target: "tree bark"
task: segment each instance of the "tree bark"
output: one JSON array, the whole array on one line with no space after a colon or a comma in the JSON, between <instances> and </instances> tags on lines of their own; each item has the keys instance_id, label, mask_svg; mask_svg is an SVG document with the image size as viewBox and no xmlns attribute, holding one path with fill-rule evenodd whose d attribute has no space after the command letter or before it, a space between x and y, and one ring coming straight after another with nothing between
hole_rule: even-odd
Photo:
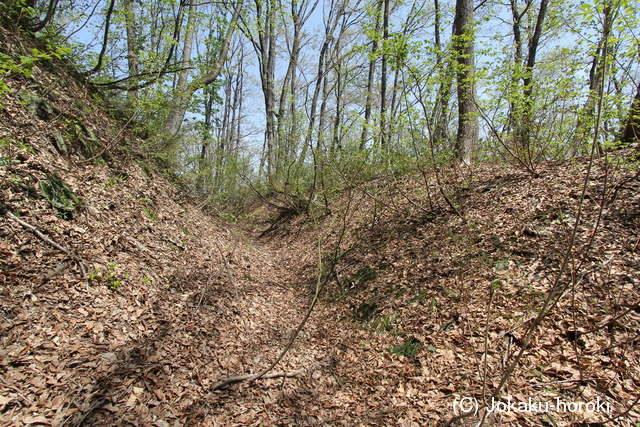
<instances>
[{"instance_id":1,"label":"tree bark","mask_svg":"<svg viewBox=\"0 0 640 427\"><path fill-rule=\"evenodd\" d=\"M242 0L239 0L235 8L230 22L227 28L219 56L209 72L187 83L194 29L187 23L187 31L185 37L182 64L185 69L180 75L174 93L169 112L162 131L163 138L162 147L166 148L172 145L175 141L176 136L179 131L187 109L189 101L197 89L212 83L217 79L221 72L227 56L229 46L242 5ZM188 22L195 16L195 11L196 5L195 0L191 0Z\"/></svg>"},{"instance_id":2,"label":"tree bark","mask_svg":"<svg viewBox=\"0 0 640 427\"><path fill-rule=\"evenodd\" d=\"M28 24L26 27L26 29L35 33L36 32L40 31L46 27L53 18L59 2L59 0L50 0L48 7L47 12L44 18L37 24L32 25Z\"/></svg>"},{"instance_id":3,"label":"tree bark","mask_svg":"<svg viewBox=\"0 0 640 427\"><path fill-rule=\"evenodd\" d=\"M333 39L333 34L338 24L338 20L344 9L344 5L342 3L338 10L335 9L335 2L331 1L330 10L325 22L325 37L319 55L314 91L311 102L309 117L309 123L300 158L300 163L304 163L308 150L313 149L312 145L313 133L315 126L317 111L317 104L323 84L326 79L326 59L328 51Z\"/></svg>"},{"instance_id":4,"label":"tree bark","mask_svg":"<svg viewBox=\"0 0 640 427\"><path fill-rule=\"evenodd\" d=\"M342 150L340 128L342 123L343 107L343 84L342 61L338 61L334 67L336 79L335 82L335 97L336 99L335 114L333 126L333 135L332 139L331 150ZM336 45L336 51L339 51L339 39Z\"/></svg>"},{"instance_id":5,"label":"tree bark","mask_svg":"<svg viewBox=\"0 0 640 427\"><path fill-rule=\"evenodd\" d=\"M296 71L298 64L301 50L302 36L302 28L317 6L319 0L316 0L310 8L307 7L308 3L304 1L299 5L297 0L291 0L291 16L293 23L293 38L287 70L284 77L279 101L277 134L278 136L278 144L281 148L284 159L288 164L292 160L292 156L295 151L296 126L295 123L295 93ZM284 119L287 113L286 108L288 104L289 108L290 118L289 140L286 140L285 133L285 126L287 123Z\"/></svg>"},{"instance_id":6,"label":"tree bark","mask_svg":"<svg viewBox=\"0 0 640 427\"><path fill-rule=\"evenodd\" d=\"M608 43L611 27L611 3L606 3L602 12L604 16L604 25L603 32L596 48L589 75L589 93L584 105L578 116L576 127L576 131L573 137L573 143L569 153L569 157L575 157L579 151L579 147L590 139L590 131L592 128L596 114L597 101L603 90L603 82L607 72L605 68L606 64L606 56L609 55ZM603 149L599 142L596 151L600 157L603 153Z\"/></svg>"},{"instance_id":7,"label":"tree bark","mask_svg":"<svg viewBox=\"0 0 640 427\"><path fill-rule=\"evenodd\" d=\"M363 129L361 135L360 150L364 150L368 139L368 130L372 112L373 94L373 84L375 72L375 67L377 60L378 46L377 35L380 29L380 21L378 13L376 16L375 31L376 36L373 37L369 64L367 84ZM378 10L382 9L384 0L379 0L378 5Z\"/></svg>"},{"instance_id":8,"label":"tree bark","mask_svg":"<svg viewBox=\"0 0 640 427\"><path fill-rule=\"evenodd\" d=\"M380 117L380 142L382 148L388 145L387 136L387 85L388 52L389 47L387 42L389 38L389 26L390 4L390 0L383 0L384 5L383 12L383 36L382 41L383 47L381 65L381 78L380 82L381 86L380 93L381 98Z\"/></svg>"},{"instance_id":9,"label":"tree bark","mask_svg":"<svg viewBox=\"0 0 640 427\"><path fill-rule=\"evenodd\" d=\"M524 92L523 90L524 100L524 114L521 120L520 126L518 126L519 132L518 138L527 155L527 161L532 161L531 144L531 138L534 112L533 95L533 72L536 62L536 57L548 5L548 0L541 0L533 35L529 41L528 48L527 62L525 66L523 80Z\"/></svg>"},{"instance_id":10,"label":"tree bark","mask_svg":"<svg viewBox=\"0 0 640 427\"><path fill-rule=\"evenodd\" d=\"M637 92L635 97L630 107L627 122L622 135L621 140L623 143L627 143L640 142L640 83L637 88Z\"/></svg>"},{"instance_id":11,"label":"tree bark","mask_svg":"<svg viewBox=\"0 0 640 427\"><path fill-rule=\"evenodd\" d=\"M98 57L98 61L95 67L92 69L82 74L86 75L92 75L96 73L101 70L103 63L104 57L108 44L110 25L111 17L112 17L115 4L115 0L111 0L106 14L105 21L105 28L103 38L102 47Z\"/></svg>"},{"instance_id":12,"label":"tree bark","mask_svg":"<svg viewBox=\"0 0 640 427\"><path fill-rule=\"evenodd\" d=\"M458 159L468 165L472 164L473 156L477 148L479 128L477 109L475 102L474 61L475 57L474 53L473 6L473 0L456 0L453 34L453 48L457 65L458 122L458 132L455 147L455 152Z\"/></svg>"},{"instance_id":13,"label":"tree bark","mask_svg":"<svg viewBox=\"0 0 640 427\"><path fill-rule=\"evenodd\" d=\"M191 62L191 53L194 39L196 14L197 9L196 0L189 0L187 24L183 46L183 52L181 62L181 70L178 76L177 82L174 88L174 94L171 102L171 106L166 120L164 126L165 145L170 145L180 128L185 115L189 98L185 90L187 85Z\"/></svg>"},{"instance_id":14,"label":"tree bark","mask_svg":"<svg viewBox=\"0 0 640 427\"><path fill-rule=\"evenodd\" d=\"M138 53L139 47L135 28L136 24L135 10L133 6L132 0L123 0L123 6L125 17L125 21L127 40L127 54L128 74L130 78L134 78L139 74ZM137 89L132 89L127 91L127 95L128 103L131 105L138 96L138 92ZM135 87L135 81L129 82L129 84L133 83Z\"/></svg>"},{"instance_id":15,"label":"tree bark","mask_svg":"<svg viewBox=\"0 0 640 427\"><path fill-rule=\"evenodd\" d=\"M275 0L254 0L255 12L255 22L246 22L243 18L241 29L251 43L258 58L259 72L264 101L266 125L263 159L261 166L266 162L266 172L269 186L273 187L275 183L276 159L277 116L275 94L275 75L277 34L275 27L278 8Z\"/></svg>"},{"instance_id":16,"label":"tree bark","mask_svg":"<svg viewBox=\"0 0 640 427\"><path fill-rule=\"evenodd\" d=\"M436 53L436 67L439 73L439 84L434 111L432 115L433 131L433 139L436 145L444 144L449 138L448 120L449 116L449 102L451 95L453 76L455 74L450 59L443 65L444 57L441 44L441 28L440 24L441 14L439 0L434 0L435 15L434 26L434 33Z\"/></svg>"}]
</instances>

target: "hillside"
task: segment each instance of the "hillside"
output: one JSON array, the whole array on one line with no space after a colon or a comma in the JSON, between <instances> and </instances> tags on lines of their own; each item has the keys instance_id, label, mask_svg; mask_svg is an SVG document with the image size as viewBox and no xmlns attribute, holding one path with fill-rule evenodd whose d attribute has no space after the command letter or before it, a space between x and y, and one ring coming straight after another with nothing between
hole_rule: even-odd
<instances>
[{"instance_id":1,"label":"hillside","mask_svg":"<svg viewBox=\"0 0 640 427\"><path fill-rule=\"evenodd\" d=\"M588 160L539 165L537 178L514 167L481 164L471 170L445 170L439 178L430 173L349 182L327 207L315 206L308 215L298 215L260 203L231 225L203 213L193 198L152 169L134 148L142 142L105 113L90 91L53 61L39 60L29 74L11 73L2 76L7 87L0 114L0 373L0 425L63 425L218 426L251 425L332 426L440 425L453 418L455 401L487 397L506 379L499 397L519 402L609 402L611 411L566 410L493 412L484 425L597 425L619 413L622 417L608 425L639 424L640 369L637 346L640 315L640 179L630 151L596 161L588 182L573 250L559 282L561 291L527 344L526 337L559 274L576 220ZM304 317L319 283L323 287L319 302L291 348L274 371L292 375L235 384L215 391L216 382L226 377L260 372L277 358ZM3 44L2 51L17 57L27 46ZM522 348L522 356L507 379L504 374ZM481 418L472 416L457 425L476 425Z\"/></svg>"},{"instance_id":2,"label":"hillside","mask_svg":"<svg viewBox=\"0 0 640 427\"><path fill-rule=\"evenodd\" d=\"M212 399L223 403L229 396L211 396L208 389L217 379L232 373L244 373L268 363L305 302L303 296L291 290L292 273L274 260L274 254L200 212L181 192L157 174L147 173L127 154L126 147L139 143L125 129L110 121L86 89L69 76L50 72L51 64L35 64L32 76L14 75L4 79L11 91L2 101L0 158L1 164L0 275L2 294L0 424L5 425L43 424L48 425L198 425L211 411Z\"/></svg>"},{"instance_id":3,"label":"hillside","mask_svg":"<svg viewBox=\"0 0 640 427\"><path fill-rule=\"evenodd\" d=\"M610 402L610 412L532 407L533 412L513 411L488 418L486 425L597 425L618 413L625 413L617 425L640 421L636 405L638 401L638 338L640 266L639 245L640 202L638 173L623 166L633 153L620 151L620 157L598 160L588 182L574 247L550 308L526 346L526 337L556 280L568 247L588 166L588 160L538 166L538 177L504 166L477 166L472 173L450 174L450 182L459 182L460 191L449 195L457 211L453 212L439 194L434 180L426 184L419 178L368 182L354 187L334 207L337 212L310 227L307 220L293 220L272 232L271 238L295 247L301 236L315 236L330 247L340 246L323 318L325 338L330 340L341 377L350 385L349 400L365 418L364 425L437 425L451 417L455 398L479 399L498 387L520 349L523 353L500 394L504 402L571 402ZM343 319L340 335L328 319Z\"/></svg>"}]
</instances>

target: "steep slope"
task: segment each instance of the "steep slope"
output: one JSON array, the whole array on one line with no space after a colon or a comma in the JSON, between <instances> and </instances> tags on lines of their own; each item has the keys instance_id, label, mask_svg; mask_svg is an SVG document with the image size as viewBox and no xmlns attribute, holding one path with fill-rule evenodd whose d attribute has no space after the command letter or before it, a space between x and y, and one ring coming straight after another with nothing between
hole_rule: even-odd
<instances>
[{"instance_id":1,"label":"steep slope","mask_svg":"<svg viewBox=\"0 0 640 427\"><path fill-rule=\"evenodd\" d=\"M454 416L455 403L465 398L469 410L485 395L489 397L505 378L499 397L529 410L493 411L486 425L595 425L620 413L619 425L639 422L640 368L637 345L640 316L640 178L630 152L621 151L595 163L588 183L573 251L548 311L525 349L524 342L558 276L572 235L588 165L586 160L538 166L537 178L513 168L479 165L472 171L444 171L439 181L446 182L441 193L433 176L350 183L346 192L330 206L331 214L319 215L314 224L303 218L284 221L266 236L275 244L300 245L302 235L310 248L320 240L326 248L325 264L333 277L325 296L327 303L313 321L316 336L329 341L336 377L344 381L336 409L366 425L435 425ZM506 378L508 368L522 349L522 357ZM474 425L480 419L472 416L464 425Z\"/></svg>"},{"instance_id":2,"label":"steep slope","mask_svg":"<svg viewBox=\"0 0 640 427\"><path fill-rule=\"evenodd\" d=\"M327 209L315 206L310 216L279 215L262 206L249 216L253 221L231 226L206 216L181 192L131 154L138 141L121 126L108 119L86 88L66 72L53 73L63 65L40 58L29 73L5 73L0 124L0 425L103 425L178 426L289 425L293 426L436 425L453 417L455 401L491 394L514 359L560 268L576 218L587 162L540 165L538 178L509 167L479 166L472 171L443 171L439 179L418 169L415 176L348 183ZM501 393L502 400L570 403L607 401L612 411L495 411L484 425L597 425L614 414L624 414L617 425L640 422L634 401L640 394L640 369L637 351L640 316L640 183L636 166L621 151L615 159L598 161L588 185L574 251L561 282L567 285L534 336ZM304 316L316 286L318 266L325 286L321 301L277 371L299 372L296 377L237 383L224 390L212 390L220 378L258 372L275 360ZM9 45L3 35L2 50L15 59L32 51L28 40ZM472 417L461 424L476 425L480 418Z\"/></svg>"},{"instance_id":3,"label":"steep slope","mask_svg":"<svg viewBox=\"0 0 640 427\"><path fill-rule=\"evenodd\" d=\"M126 147L141 143L113 121L92 101L92 94L68 74L51 72L64 64L40 58L27 72L6 73L2 80L6 85L0 116L0 344L0 425L201 425L206 417L215 424L213 408L229 399L228 394L211 395L211 386L221 377L259 371L274 359L306 304L306 297L291 288L296 280L292 271L244 237L204 215L183 194L157 174L148 173L127 154ZM1 49L19 65L20 55L29 55L33 46L29 40L9 44L5 33ZM296 370L301 366L286 358L281 365ZM229 419L246 411L227 410Z\"/></svg>"}]
</instances>

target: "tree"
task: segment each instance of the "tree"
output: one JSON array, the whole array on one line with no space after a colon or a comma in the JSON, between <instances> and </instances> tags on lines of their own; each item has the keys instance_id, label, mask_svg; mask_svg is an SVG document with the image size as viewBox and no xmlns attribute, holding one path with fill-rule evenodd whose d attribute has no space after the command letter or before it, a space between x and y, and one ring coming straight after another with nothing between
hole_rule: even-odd
<instances>
[{"instance_id":1,"label":"tree","mask_svg":"<svg viewBox=\"0 0 640 427\"><path fill-rule=\"evenodd\" d=\"M304 163L308 150L313 150L312 144L317 114L317 105L322 88L326 86L327 64L327 58L330 47L334 40L334 33L338 25L340 16L344 13L345 7L345 3L340 0L331 0L324 22L324 39L319 53L315 79L314 80L315 85L312 97L310 103L308 118L309 122L305 138L303 145L299 163ZM314 169L319 165L314 160ZM319 152L320 146L317 147Z\"/></svg>"},{"instance_id":2,"label":"tree","mask_svg":"<svg viewBox=\"0 0 640 427\"><path fill-rule=\"evenodd\" d=\"M183 51L182 67L165 122L162 131L162 147L166 148L172 145L183 121L189 102L195 91L214 82L219 76L226 60L229 44L235 28L243 3L239 0L236 4L219 52L218 58L209 70L188 82L188 76L191 63L191 52L195 28L196 0L190 0L189 14Z\"/></svg>"},{"instance_id":3,"label":"tree","mask_svg":"<svg viewBox=\"0 0 640 427\"><path fill-rule=\"evenodd\" d=\"M453 78L455 74L451 59L444 55L441 39L441 13L439 0L434 0L434 37L436 61L436 70L438 74L438 89L435 104L436 104L430 120L433 131L433 140L438 146L443 144L449 139L449 103L451 96Z\"/></svg>"},{"instance_id":4,"label":"tree","mask_svg":"<svg viewBox=\"0 0 640 427\"><path fill-rule=\"evenodd\" d=\"M136 18L134 6L132 0L123 0L123 9L125 21L127 44L127 57L128 73L130 78L134 79L139 73L138 52L140 48L136 31ZM130 105L138 96L138 90L133 88L127 91L127 97Z\"/></svg>"},{"instance_id":5,"label":"tree","mask_svg":"<svg viewBox=\"0 0 640 427\"><path fill-rule=\"evenodd\" d=\"M7 15L2 20L4 24L13 27L22 28L28 31L35 33L45 28L53 19L58 6L59 0L49 0L45 5L41 5L38 0L6 0L4 5L0 6L0 10ZM41 20L39 11L43 8L45 9L45 15Z\"/></svg>"},{"instance_id":6,"label":"tree","mask_svg":"<svg viewBox=\"0 0 640 427\"><path fill-rule=\"evenodd\" d=\"M383 147L388 145L387 136L387 83L388 61L388 54L389 26L390 4L390 0L382 0L384 5L382 18L383 22L382 29L383 33L382 37L383 49L381 64L381 74L380 83L381 91L380 96L381 100L380 115L380 143Z\"/></svg>"},{"instance_id":7,"label":"tree","mask_svg":"<svg viewBox=\"0 0 640 427\"><path fill-rule=\"evenodd\" d=\"M282 158L277 161L278 167L283 166L286 161L287 164L292 163L296 148L295 142L298 134L297 115L295 111L296 95L296 76L302 44L302 29L305 24L317 6L319 0L315 0L312 4L304 0L291 0L290 7L290 15L293 25L293 31L289 54L289 61L285 75L283 79L279 99L277 132L278 140L278 153ZM289 127L285 133L285 127L288 123Z\"/></svg>"},{"instance_id":8,"label":"tree","mask_svg":"<svg viewBox=\"0 0 640 427\"><path fill-rule=\"evenodd\" d=\"M378 0L375 15L375 22L371 44L371 51L369 55L369 62L365 104L364 117L364 122L361 137L360 150L364 150L368 139L368 130L372 112L373 95L373 89L375 70L378 54L378 34L380 30L380 14L384 4L384 0Z\"/></svg>"},{"instance_id":9,"label":"tree","mask_svg":"<svg viewBox=\"0 0 640 427\"><path fill-rule=\"evenodd\" d=\"M534 107L533 96L533 74L536 61L536 57L546 15L548 4L548 0L541 0L533 34L528 44L528 54L522 77L523 85L523 113L521 118L516 122L516 137L522 148L527 154L526 159L532 161L531 148L531 135L533 120L533 111Z\"/></svg>"},{"instance_id":10,"label":"tree","mask_svg":"<svg viewBox=\"0 0 640 427\"><path fill-rule=\"evenodd\" d=\"M628 118L622 134L621 141L624 143L640 142L640 84L638 84L636 95L630 106L629 111Z\"/></svg>"},{"instance_id":11,"label":"tree","mask_svg":"<svg viewBox=\"0 0 640 427\"><path fill-rule=\"evenodd\" d=\"M253 13L255 21L250 21L243 16L241 20L241 29L252 45L256 54L258 62L260 79L264 102L266 123L265 132L264 156L261 162L261 166L266 160L266 173L270 188L275 185L277 138L277 120L275 84L275 74L276 68L278 31L276 29L279 3L275 0L254 0L253 4L254 8Z\"/></svg>"},{"instance_id":12,"label":"tree","mask_svg":"<svg viewBox=\"0 0 640 427\"><path fill-rule=\"evenodd\" d=\"M457 0L456 4L452 38L452 48L457 65L456 69L458 104L458 132L455 147L456 157L466 164L470 165L477 147L479 131L479 127L475 95L476 90L475 83L475 69L473 7L473 0Z\"/></svg>"},{"instance_id":13,"label":"tree","mask_svg":"<svg viewBox=\"0 0 640 427\"><path fill-rule=\"evenodd\" d=\"M110 0L105 20L105 26L101 50L98 56L98 60L95 66L90 70L83 73L86 75L91 75L99 72L102 68L104 57L108 46L109 38L109 33L111 20L113 13L115 4L115 0Z\"/></svg>"}]
</instances>

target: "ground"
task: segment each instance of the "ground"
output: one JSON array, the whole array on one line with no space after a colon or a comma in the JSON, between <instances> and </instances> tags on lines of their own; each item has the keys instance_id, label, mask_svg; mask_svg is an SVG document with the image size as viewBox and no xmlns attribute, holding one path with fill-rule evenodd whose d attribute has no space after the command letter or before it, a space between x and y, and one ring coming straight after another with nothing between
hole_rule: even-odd
<instances>
[{"instance_id":1,"label":"ground","mask_svg":"<svg viewBox=\"0 0 640 427\"><path fill-rule=\"evenodd\" d=\"M596 161L590 171L588 159L536 165L535 175L512 166L479 165L463 170L424 171L348 182L327 206L316 200L307 214L274 209L283 199L278 194L235 217L212 215L184 188L151 169L133 146L141 142L108 119L86 88L64 74L52 74L44 65L31 76L6 77L11 93L3 102L0 123L0 425L279 426L439 426L501 386L498 409L487 415L483 425L596 425L620 415L608 425L638 425L640 386L638 339L640 316L640 180L632 152L618 151ZM278 357L306 315L319 289L321 296L290 350L273 371L297 375L241 382L216 390L213 386L223 378L260 372ZM482 412L456 422L460 425L478 425ZM551 304L537 325L537 317L548 298Z\"/></svg>"}]
</instances>

